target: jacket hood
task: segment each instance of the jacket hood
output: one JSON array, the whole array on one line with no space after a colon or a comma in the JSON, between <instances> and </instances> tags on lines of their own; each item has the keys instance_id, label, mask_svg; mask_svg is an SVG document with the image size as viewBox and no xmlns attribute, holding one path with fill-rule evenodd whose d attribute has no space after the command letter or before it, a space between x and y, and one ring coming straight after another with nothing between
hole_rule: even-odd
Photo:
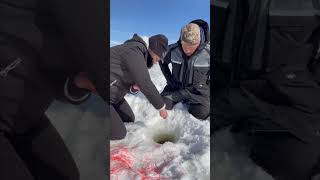
<instances>
[{"instance_id":1,"label":"jacket hood","mask_svg":"<svg viewBox=\"0 0 320 180\"><path fill-rule=\"evenodd\" d=\"M188 23L192 23L196 24L202 28L204 32L203 33L205 37L204 36L204 40L205 41L201 42L201 44L205 44L209 42L210 42L210 33L209 26L207 22L201 19L198 19L194 20ZM178 39L177 44L181 45L181 41L179 37L179 41ZM202 40L202 37L201 38Z\"/></svg>"},{"instance_id":2,"label":"jacket hood","mask_svg":"<svg viewBox=\"0 0 320 180\"><path fill-rule=\"evenodd\" d=\"M145 47L147 50L147 45L145 41L138 35L135 33L132 38L124 42L124 43L133 42L137 42L142 43Z\"/></svg>"},{"instance_id":3,"label":"jacket hood","mask_svg":"<svg viewBox=\"0 0 320 180\"><path fill-rule=\"evenodd\" d=\"M146 42L138 35L135 33L132 38L124 42L124 43L135 42L141 43L144 46L139 48L143 54L146 62L147 62L147 66L149 69L153 66L152 59L147 49L148 49Z\"/></svg>"},{"instance_id":4,"label":"jacket hood","mask_svg":"<svg viewBox=\"0 0 320 180\"><path fill-rule=\"evenodd\" d=\"M210 33L209 26L207 22L201 19L197 19L192 21L189 23L193 23L196 24L201 27L204 31L205 38L205 42L211 41L210 40Z\"/></svg>"}]
</instances>

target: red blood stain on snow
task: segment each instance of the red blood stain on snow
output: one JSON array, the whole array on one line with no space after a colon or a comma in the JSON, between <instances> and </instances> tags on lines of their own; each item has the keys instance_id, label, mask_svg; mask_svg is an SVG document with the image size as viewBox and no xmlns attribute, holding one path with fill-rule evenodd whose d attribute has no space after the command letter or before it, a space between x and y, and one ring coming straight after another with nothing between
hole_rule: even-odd
<instances>
[{"instance_id":1,"label":"red blood stain on snow","mask_svg":"<svg viewBox=\"0 0 320 180\"><path fill-rule=\"evenodd\" d=\"M118 180L121 173L124 172L130 172L135 176L139 176L143 180L165 180L170 179L172 178L161 176L161 174L160 176L162 167L169 164L169 162L174 158L171 158L161 165L161 167L151 162L151 158L152 156L151 152L146 152L146 154L145 155L151 157L149 158L143 158L143 160L140 160L135 157L130 151L130 149L124 146L119 146L111 148L110 155L110 175L112 179L117 180ZM139 167L136 167L134 163L139 162L139 164L143 164Z\"/></svg>"}]
</instances>

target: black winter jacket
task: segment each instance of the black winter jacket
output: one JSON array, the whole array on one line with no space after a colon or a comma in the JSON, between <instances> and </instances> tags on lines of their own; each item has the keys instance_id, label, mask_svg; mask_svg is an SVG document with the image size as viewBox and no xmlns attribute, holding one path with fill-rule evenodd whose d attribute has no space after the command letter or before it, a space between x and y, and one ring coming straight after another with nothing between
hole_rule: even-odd
<instances>
[{"instance_id":1,"label":"black winter jacket","mask_svg":"<svg viewBox=\"0 0 320 180\"><path fill-rule=\"evenodd\" d=\"M107 39L107 29L106 1L98 1L70 0L66 1L62 0L46 0L42 1L36 0L0 0L0 35L9 36L16 39L24 41L26 45L32 47L36 52L42 56L39 64L48 69L58 70L52 73L57 75L60 73L73 74L80 71L87 72L91 81L93 82L100 96L106 101L107 97L107 56L106 49L108 48ZM60 55L61 51L66 51ZM39 20L39 17L44 18Z\"/></svg>"},{"instance_id":2,"label":"black winter jacket","mask_svg":"<svg viewBox=\"0 0 320 180\"><path fill-rule=\"evenodd\" d=\"M198 24L204 31L205 36L204 40L196 51L192 56L188 57L184 54L180 41L174 44L170 45L169 51L164 59L159 64L169 86L174 89L179 90L186 90L188 94L192 96L194 101L201 103L208 103L210 98L210 86L209 82L210 66L210 46L209 29L208 25L205 21L201 20L196 20L191 22ZM168 64L172 63L172 71L169 70Z\"/></svg>"},{"instance_id":3,"label":"black winter jacket","mask_svg":"<svg viewBox=\"0 0 320 180\"><path fill-rule=\"evenodd\" d=\"M149 55L146 45L142 38L135 34L132 39L128 40L123 44L117 46L111 47L110 52L110 103L115 104L119 103L129 91L130 87L135 84L139 86L141 91L155 108L158 109L163 108L164 104L163 100L155 86L152 82L150 77L146 63L146 60Z\"/></svg>"}]
</instances>

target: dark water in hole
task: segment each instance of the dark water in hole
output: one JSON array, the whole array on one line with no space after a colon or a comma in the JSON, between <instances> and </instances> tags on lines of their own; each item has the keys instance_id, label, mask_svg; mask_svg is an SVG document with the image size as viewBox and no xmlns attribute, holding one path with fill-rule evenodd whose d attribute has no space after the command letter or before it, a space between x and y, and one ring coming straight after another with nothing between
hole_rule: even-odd
<instances>
[{"instance_id":1,"label":"dark water in hole","mask_svg":"<svg viewBox=\"0 0 320 180\"><path fill-rule=\"evenodd\" d=\"M160 134L156 134L153 139L154 141L155 142L159 144L164 144L166 142L170 142L175 143L177 140L176 135L173 133L158 133Z\"/></svg>"}]
</instances>

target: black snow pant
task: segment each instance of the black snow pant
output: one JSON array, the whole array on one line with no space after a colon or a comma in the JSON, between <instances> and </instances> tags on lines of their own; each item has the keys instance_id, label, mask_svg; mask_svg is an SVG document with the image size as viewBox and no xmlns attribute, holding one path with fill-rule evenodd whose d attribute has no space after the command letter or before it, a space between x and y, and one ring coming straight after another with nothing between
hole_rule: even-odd
<instances>
[{"instance_id":1,"label":"black snow pant","mask_svg":"<svg viewBox=\"0 0 320 180\"><path fill-rule=\"evenodd\" d=\"M313 176L320 173L320 144L305 143L291 134L288 130L273 122L272 119L264 117L263 116L239 89L231 89L227 97L223 93L218 95L220 97L215 97L213 102L214 104L213 112L214 120L212 124L216 131L227 125L233 124L231 130L237 142L241 144L245 144L249 150L250 156L256 164L262 167L266 171L273 176L275 180L311 180L311 176Z\"/></svg>"},{"instance_id":2,"label":"black snow pant","mask_svg":"<svg viewBox=\"0 0 320 180\"><path fill-rule=\"evenodd\" d=\"M45 115L45 111L53 100L53 94L49 85L45 78L39 70L37 63L38 57L31 47L23 41L0 34L0 180L7 180L79 180L79 174L78 169L70 153L58 133L49 120Z\"/></svg>"},{"instance_id":3,"label":"black snow pant","mask_svg":"<svg viewBox=\"0 0 320 180\"><path fill-rule=\"evenodd\" d=\"M184 104L188 104L188 112L194 116L196 118L201 120L205 120L209 117L210 111L210 103L206 102L201 103L197 100L196 100L188 94L183 94L182 91L178 90L173 90L173 92L170 88L166 88L168 87L167 85L161 94L166 105L166 109L168 110L172 110L175 105L180 102L183 102Z\"/></svg>"},{"instance_id":4,"label":"black snow pant","mask_svg":"<svg viewBox=\"0 0 320 180\"><path fill-rule=\"evenodd\" d=\"M124 122L134 122L135 117L133 112L129 105L125 99L123 99L117 104L111 104L110 106L111 126L112 127L111 132L111 140L115 140L122 139L125 137L127 132L125 127Z\"/></svg>"}]
</instances>

